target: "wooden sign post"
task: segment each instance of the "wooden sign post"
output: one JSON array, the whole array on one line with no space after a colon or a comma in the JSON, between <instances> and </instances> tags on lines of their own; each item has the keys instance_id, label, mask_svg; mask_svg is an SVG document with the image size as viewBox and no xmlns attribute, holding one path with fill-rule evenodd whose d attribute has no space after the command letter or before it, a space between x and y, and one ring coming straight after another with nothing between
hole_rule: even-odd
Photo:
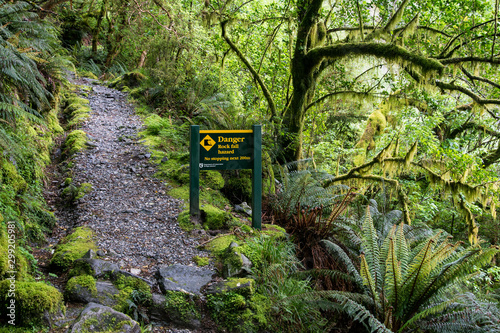
<instances>
[{"instance_id":1,"label":"wooden sign post","mask_svg":"<svg viewBox=\"0 0 500 333\"><path fill-rule=\"evenodd\" d=\"M257 229L261 230L262 192L262 138L261 125L253 125L251 130L200 130L198 125L192 125L190 136L190 212L191 216L200 216L199 203L199 174L200 170L225 170L248 169L252 169L252 226Z\"/></svg>"}]
</instances>

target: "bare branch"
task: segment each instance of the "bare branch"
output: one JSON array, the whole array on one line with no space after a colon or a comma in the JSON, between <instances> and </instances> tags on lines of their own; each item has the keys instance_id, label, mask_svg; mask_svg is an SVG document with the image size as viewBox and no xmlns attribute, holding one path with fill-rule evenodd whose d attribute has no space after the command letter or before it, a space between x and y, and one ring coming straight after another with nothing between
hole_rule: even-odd
<instances>
[{"instance_id":1,"label":"bare branch","mask_svg":"<svg viewBox=\"0 0 500 333\"><path fill-rule=\"evenodd\" d=\"M461 67L462 72L471 80L474 81L479 81L487 83L495 87L496 88L500 89L500 84L499 84L488 79L470 74L465 68Z\"/></svg>"},{"instance_id":2,"label":"bare branch","mask_svg":"<svg viewBox=\"0 0 500 333\"><path fill-rule=\"evenodd\" d=\"M438 57L438 58L442 58L445 56L444 55L454 42L459 38L468 32L478 28L489 23L493 22L494 21L493 19L478 24L463 32L457 35L453 38L452 38L441 52L441 53Z\"/></svg>"}]
</instances>

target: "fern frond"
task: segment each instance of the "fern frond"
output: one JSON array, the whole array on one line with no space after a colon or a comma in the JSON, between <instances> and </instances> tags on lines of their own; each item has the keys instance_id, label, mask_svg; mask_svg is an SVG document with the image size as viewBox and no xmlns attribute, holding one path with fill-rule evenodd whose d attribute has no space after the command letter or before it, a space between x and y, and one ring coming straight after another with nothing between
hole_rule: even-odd
<instances>
[{"instance_id":1,"label":"fern frond","mask_svg":"<svg viewBox=\"0 0 500 333\"><path fill-rule=\"evenodd\" d=\"M374 288L380 287L382 283L382 275L380 267L379 258L379 253L378 236L373 224L373 221L371 217L369 206L367 206L365 218L362 228L362 238L363 242L362 251L364 251L364 257L366 257L368 271L369 271L371 276L370 278L374 283L376 287Z\"/></svg>"},{"instance_id":2,"label":"fern frond","mask_svg":"<svg viewBox=\"0 0 500 333\"><path fill-rule=\"evenodd\" d=\"M352 274L356 283L359 287L363 287L363 279L354 265L352 261L349 257L344 251L343 249L336 244L328 240L322 240L321 242L329 252L336 256L346 267L348 272Z\"/></svg>"}]
</instances>

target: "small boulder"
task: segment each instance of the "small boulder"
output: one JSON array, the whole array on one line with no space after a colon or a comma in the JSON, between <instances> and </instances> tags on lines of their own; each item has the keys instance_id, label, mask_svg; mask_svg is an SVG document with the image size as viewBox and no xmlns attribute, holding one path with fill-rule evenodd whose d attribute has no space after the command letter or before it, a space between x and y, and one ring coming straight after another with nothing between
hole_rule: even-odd
<instances>
[{"instance_id":1,"label":"small boulder","mask_svg":"<svg viewBox=\"0 0 500 333\"><path fill-rule=\"evenodd\" d=\"M112 307L118 304L117 298L120 292L110 281L95 281L92 276L84 275L71 278L66 285L65 295L68 300L80 303L97 303Z\"/></svg>"},{"instance_id":2,"label":"small boulder","mask_svg":"<svg viewBox=\"0 0 500 333\"><path fill-rule=\"evenodd\" d=\"M252 208L246 203L248 202L243 202L239 205L235 205L235 211L238 212L242 212L249 216L252 216Z\"/></svg>"},{"instance_id":3,"label":"small boulder","mask_svg":"<svg viewBox=\"0 0 500 333\"><path fill-rule=\"evenodd\" d=\"M250 296L254 293L255 287L255 280L250 278L231 278L231 279L215 283L210 285L207 289L207 294L212 294L223 293L233 291L241 295L246 296Z\"/></svg>"},{"instance_id":4,"label":"small boulder","mask_svg":"<svg viewBox=\"0 0 500 333\"><path fill-rule=\"evenodd\" d=\"M159 285L163 293L167 291L181 291L183 290L197 295L201 295L200 289L211 281L212 277L215 273L213 270L206 268L201 268L193 266L188 266L177 264L167 266L160 266L156 274Z\"/></svg>"},{"instance_id":5,"label":"small boulder","mask_svg":"<svg viewBox=\"0 0 500 333\"><path fill-rule=\"evenodd\" d=\"M141 331L139 324L128 316L109 307L94 303L89 303L86 308L82 312L70 329L70 333L85 332L102 332L125 333L140 333Z\"/></svg>"},{"instance_id":6,"label":"small boulder","mask_svg":"<svg viewBox=\"0 0 500 333\"><path fill-rule=\"evenodd\" d=\"M118 265L109 261L98 259L83 258L75 260L74 264L74 268L70 271L70 275L76 275L89 274L95 277L102 277L106 275L112 274L114 272L119 271Z\"/></svg>"},{"instance_id":7,"label":"small boulder","mask_svg":"<svg viewBox=\"0 0 500 333\"><path fill-rule=\"evenodd\" d=\"M252 263L243 253L239 253L236 249L239 245L233 241L224 252L222 258L223 256L223 269L222 273L224 278L233 277L243 277L251 274Z\"/></svg>"}]
</instances>

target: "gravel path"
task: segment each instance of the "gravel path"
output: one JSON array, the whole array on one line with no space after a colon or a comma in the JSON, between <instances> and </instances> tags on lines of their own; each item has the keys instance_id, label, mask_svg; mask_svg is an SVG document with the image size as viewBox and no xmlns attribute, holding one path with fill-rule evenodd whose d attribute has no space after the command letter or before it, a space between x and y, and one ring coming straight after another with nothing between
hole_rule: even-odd
<instances>
[{"instance_id":1,"label":"gravel path","mask_svg":"<svg viewBox=\"0 0 500 333\"><path fill-rule=\"evenodd\" d=\"M170 197L166 194L165 185L159 180L154 178L155 168L149 160L151 156L137 136L143 125L139 117L134 114L133 106L126 102L126 94L110 88L90 84L89 80L78 82L91 86L92 90L88 97L92 111L90 119L81 127L89 136L90 148L74 156L73 180L77 185L86 182L92 184L93 190L78 202L71 215L74 221L59 221L62 225L76 226L87 225L96 232L99 248L103 250L110 261L117 263L123 269L141 269L140 275L148 279L156 270L155 265L177 263L190 265L194 255L207 256L204 252L197 250L198 240L189 236L180 229L176 219L184 202Z\"/></svg>"}]
</instances>

